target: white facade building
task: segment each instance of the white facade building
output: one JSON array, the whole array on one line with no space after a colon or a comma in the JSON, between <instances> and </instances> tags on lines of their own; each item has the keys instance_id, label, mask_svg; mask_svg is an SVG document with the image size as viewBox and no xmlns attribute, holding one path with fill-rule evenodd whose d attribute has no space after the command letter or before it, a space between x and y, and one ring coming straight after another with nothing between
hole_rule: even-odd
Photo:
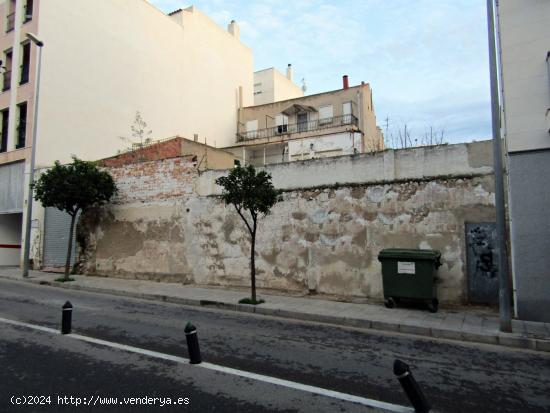
<instances>
[{"instance_id":1,"label":"white facade building","mask_svg":"<svg viewBox=\"0 0 550 413\"><path fill-rule=\"evenodd\" d=\"M3 90L0 94L1 141L0 150L0 184L3 194L0 198L0 245L8 245L0 253L0 265L20 264L14 258L22 243L25 198L19 186L27 187L30 161L37 49L26 37L27 32L35 33L44 43L42 61L36 154L36 169L51 166L56 159L66 163L73 154L83 159L94 160L112 155L130 145L119 137L131 138L131 129L135 115L138 110L152 131L152 137L187 136L198 134L200 142L219 147L234 144L238 107L253 105L253 58L251 50L240 42L238 27L234 22L225 30L192 6L166 15L144 0L80 0L74 4L65 0L2 0L0 6L0 44L3 54ZM44 228L43 209L35 208L33 227L33 249L41 249L41 232Z\"/></svg>"},{"instance_id":2,"label":"white facade building","mask_svg":"<svg viewBox=\"0 0 550 413\"><path fill-rule=\"evenodd\" d=\"M289 63L286 70L286 76L274 68L270 68L254 72L254 105L261 105L271 103L278 101L302 97L304 96L304 90L293 82L293 69Z\"/></svg>"},{"instance_id":3,"label":"white facade building","mask_svg":"<svg viewBox=\"0 0 550 413\"><path fill-rule=\"evenodd\" d=\"M550 203L550 0L498 0L497 5L504 122L503 126L507 152L507 162L509 189L509 212L511 236L512 267L516 316L525 320L550 322L550 221L548 214Z\"/></svg>"}]
</instances>

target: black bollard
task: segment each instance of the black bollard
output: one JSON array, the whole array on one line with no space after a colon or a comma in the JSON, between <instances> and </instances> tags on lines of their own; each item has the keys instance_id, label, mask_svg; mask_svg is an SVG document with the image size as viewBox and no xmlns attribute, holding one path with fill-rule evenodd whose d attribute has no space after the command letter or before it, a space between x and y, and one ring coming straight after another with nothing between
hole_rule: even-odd
<instances>
[{"instance_id":1,"label":"black bollard","mask_svg":"<svg viewBox=\"0 0 550 413\"><path fill-rule=\"evenodd\" d=\"M202 362L201 357L196 327L189 322L188 322L184 330L186 337L190 362L192 364L198 364Z\"/></svg>"},{"instance_id":2,"label":"black bollard","mask_svg":"<svg viewBox=\"0 0 550 413\"><path fill-rule=\"evenodd\" d=\"M427 413L430 411L431 407L412 374L408 365L400 360L396 359L394 363L394 373L397 377L405 392L416 412L421 413Z\"/></svg>"},{"instance_id":3,"label":"black bollard","mask_svg":"<svg viewBox=\"0 0 550 413\"><path fill-rule=\"evenodd\" d=\"M64 334L69 334L71 333L72 311L73 307L71 303L68 301L62 306L62 320L61 333Z\"/></svg>"}]
</instances>

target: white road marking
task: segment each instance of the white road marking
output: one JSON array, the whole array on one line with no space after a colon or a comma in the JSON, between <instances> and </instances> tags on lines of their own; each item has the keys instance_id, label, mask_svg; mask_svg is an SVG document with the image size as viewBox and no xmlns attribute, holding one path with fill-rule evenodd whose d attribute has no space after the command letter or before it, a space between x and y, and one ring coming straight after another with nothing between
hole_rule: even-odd
<instances>
[{"instance_id":1,"label":"white road marking","mask_svg":"<svg viewBox=\"0 0 550 413\"><path fill-rule=\"evenodd\" d=\"M212 364L203 361L201 364L188 365L193 368L197 367L267 383L323 396L351 402L396 413L414 413L414 409L407 407L366 398L312 386L277 378ZM125 351L183 364L188 364L189 360L185 358L154 351L85 336L77 334L69 334L65 337L118 349ZM58 330L38 325L13 320L0 317L0 322L58 335L62 334Z\"/></svg>"},{"instance_id":2,"label":"white road marking","mask_svg":"<svg viewBox=\"0 0 550 413\"><path fill-rule=\"evenodd\" d=\"M60 331L50 328L38 325L22 322L21 322L14 320L3 318L0 317L0 322L17 326L25 327L28 328L54 334L61 334Z\"/></svg>"}]
</instances>

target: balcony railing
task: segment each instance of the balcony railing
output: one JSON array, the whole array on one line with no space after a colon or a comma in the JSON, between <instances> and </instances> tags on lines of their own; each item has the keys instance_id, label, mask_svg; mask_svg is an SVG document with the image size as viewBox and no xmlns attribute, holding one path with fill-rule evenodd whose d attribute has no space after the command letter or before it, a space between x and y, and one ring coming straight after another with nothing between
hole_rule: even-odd
<instances>
[{"instance_id":1,"label":"balcony railing","mask_svg":"<svg viewBox=\"0 0 550 413\"><path fill-rule=\"evenodd\" d=\"M14 30L15 24L15 13L11 13L6 16L6 32L10 32L10 31Z\"/></svg>"},{"instance_id":2,"label":"balcony railing","mask_svg":"<svg viewBox=\"0 0 550 413\"><path fill-rule=\"evenodd\" d=\"M269 128L255 130L237 133L237 142L254 139L270 138L276 136L281 136L296 133L300 133L326 129L349 125L358 126L358 119L353 115L350 114L346 115L309 121L277 126Z\"/></svg>"},{"instance_id":3,"label":"balcony railing","mask_svg":"<svg viewBox=\"0 0 550 413\"><path fill-rule=\"evenodd\" d=\"M11 78L12 73L10 70L6 70L3 74L3 86L2 90L5 91L9 90L11 86Z\"/></svg>"}]
</instances>

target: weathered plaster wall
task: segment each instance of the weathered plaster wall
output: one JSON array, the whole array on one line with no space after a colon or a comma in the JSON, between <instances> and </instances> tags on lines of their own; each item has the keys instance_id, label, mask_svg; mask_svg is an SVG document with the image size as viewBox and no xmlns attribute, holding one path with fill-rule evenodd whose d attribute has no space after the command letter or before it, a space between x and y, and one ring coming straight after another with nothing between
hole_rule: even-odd
<instances>
[{"instance_id":1,"label":"weathered plaster wall","mask_svg":"<svg viewBox=\"0 0 550 413\"><path fill-rule=\"evenodd\" d=\"M287 189L271 214L261 221L257 243L258 287L338 295L346 297L368 297L378 299L382 297L381 268L376 256L381 249L392 247L435 248L441 250L443 265L439 271L438 293L441 300L448 302L460 302L466 299L464 222L494 221L494 196L492 174L484 169L489 161L481 156L485 143L470 147L463 145L465 158L449 158L449 168L461 172L440 177L366 181L337 185L326 185L327 176L317 176L318 188ZM216 196L196 195L197 188L205 189L205 175L197 176L189 162L181 159L172 159L112 169L120 188L120 193L116 203L84 218L81 227L81 238L85 243L82 267L89 273L125 277L150 278L200 284L249 286L248 262L249 248L248 235L240 218ZM381 162L375 157L348 158L348 169L359 168L358 161L366 169L371 162ZM311 169L317 171L330 160L311 161ZM478 155L473 166L467 161L470 148ZM335 166L341 165L345 160L341 158L332 161ZM403 165L398 162L393 166L400 170ZM425 171L435 170L424 164ZM377 156L385 158L388 152Z\"/></svg>"}]
</instances>

